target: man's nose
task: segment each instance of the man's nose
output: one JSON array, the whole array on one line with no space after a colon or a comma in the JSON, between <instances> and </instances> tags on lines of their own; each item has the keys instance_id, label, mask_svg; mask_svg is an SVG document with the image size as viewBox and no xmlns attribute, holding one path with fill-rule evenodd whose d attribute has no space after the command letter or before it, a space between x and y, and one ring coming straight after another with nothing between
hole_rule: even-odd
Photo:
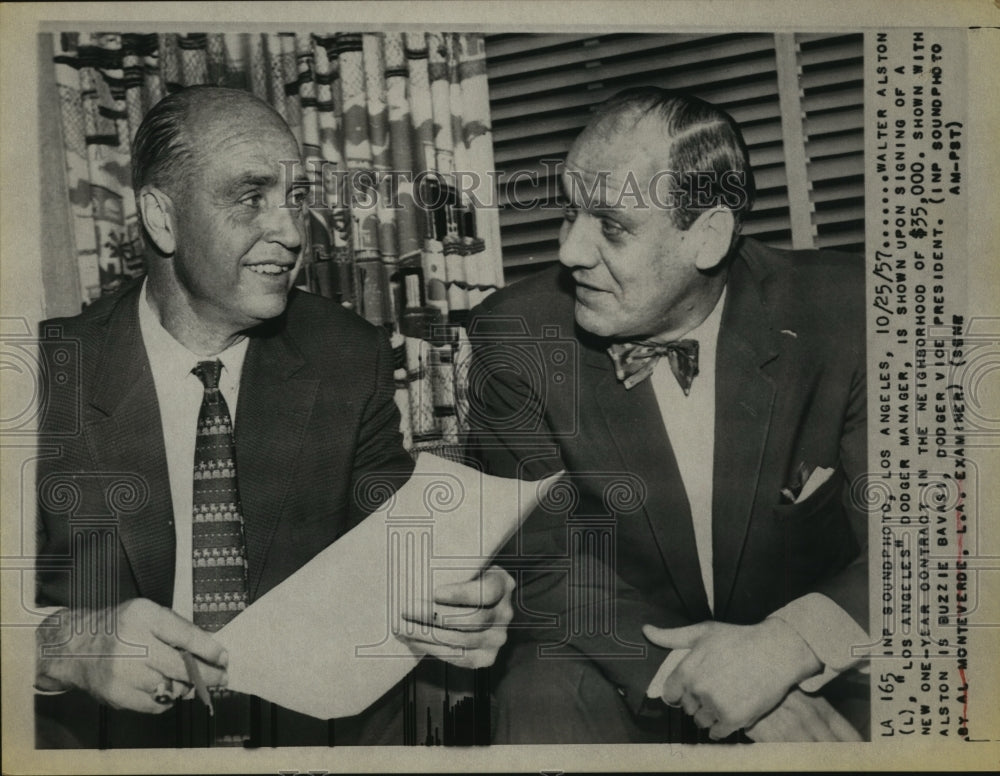
<instances>
[{"instance_id":1,"label":"man's nose","mask_svg":"<svg viewBox=\"0 0 1000 776\"><path fill-rule=\"evenodd\" d=\"M303 243L306 215L304 207L282 203L272 209L268 217L267 232L267 237L269 241L278 243L288 250L294 252L299 250Z\"/></svg>"},{"instance_id":2,"label":"man's nose","mask_svg":"<svg viewBox=\"0 0 1000 776\"><path fill-rule=\"evenodd\" d=\"M599 256L595 241L595 236L593 228L593 220L580 213L574 221L564 220L559 235L559 247L558 258L563 265L570 268L581 267L589 268L598 264Z\"/></svg>"}]
</instances>

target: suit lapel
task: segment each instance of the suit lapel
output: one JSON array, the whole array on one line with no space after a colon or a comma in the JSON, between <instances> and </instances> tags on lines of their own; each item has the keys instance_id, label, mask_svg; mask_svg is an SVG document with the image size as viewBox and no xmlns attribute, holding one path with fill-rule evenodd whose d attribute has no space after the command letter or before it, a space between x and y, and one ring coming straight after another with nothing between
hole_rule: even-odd
<instances>
[{"instance_id":1,"label":"suit lapel","mask_svg":"<svg viewBox=\"0 0 1000 776\"><path fill-rule=\"evenodd\" d=\"M645 381L628 391L617 381L607 353L588 350L584 359L585 368L599 370L599 375L593 383L593 403L599 408L607 425L607 430L617 449L625 471L631 472L640 477L647 490L643 511L668 573L693 622L710 618L706 593L702 582L690 508L675 457L666 433L650 381Z\"/></svg>"},{"instance_id":2,"label":"suit lapel","mask_svg":"<svg viewBox=\"0 0 1000 776\"><path fill-rule=\"evenodd\" d=\"M778 350L768 305L764 302L767 276L754 276L740 254L732 267L717 349L713 503L713 564L716 618L724 619L731 599L756 495L764 452L772 419L775 386L765 367L777 358Z\"/></svg>"},{"instance_id":3,"label":"suit lapel","mask_svg":"<svg viewBox=\"0 0 1000 776\"><path fill-rule=\"evenodd\" d=\"M300 450L316 398L319 380L295 375L305 364L304 358L283 330L269 336L255 337L250 344L243 370L235 429L239 485L244 517L248 555L250 596L254 599L273 534L282 512L290 485L300 464Z\"/></svg>"},{"instance_id":4,"label":"suit lapel","mask_svg":"<svg viewBox=\"0 0 1000 776\"><path fill-rule=\"evenodd\" d=\"M100 382L95 390L84 427L90 451L98 469L106 478L103 486L107 503L117 519L118 535L137 583L139 594L166 606L172 603L175 551L175 530L162 427L152 375L139 329L137 309L140 284L135 290L125 295L110 315L97 373ZM138 508L129 503L127 511L116 509L117 496L129 491L116 489L115 483L121 480L121 475L139 477L146 492L145 504Z\"/></svg>"}]
</instances>

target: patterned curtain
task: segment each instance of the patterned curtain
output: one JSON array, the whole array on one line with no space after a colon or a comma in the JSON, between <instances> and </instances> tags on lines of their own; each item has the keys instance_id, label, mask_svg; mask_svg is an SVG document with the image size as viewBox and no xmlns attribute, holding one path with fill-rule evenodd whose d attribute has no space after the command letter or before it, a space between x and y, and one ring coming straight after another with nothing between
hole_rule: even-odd
<instances>
[{"instance_id":1,"label":"patterned curtain","mask_svg":"<svg viewBox=\"0 0 1000 776\"><path fill-rule=\"evenodd\" d=\"M303 288L328 296L391 332L396 355L397 397L406 447L447 452L458 443L464 424L468 343L463 326L469 309L503 282L497 211L492 205L491 178L493 162L483 38L476 34L423 33L247 34L95 34L68 32L55 36L55 64L63 128L68 194L77 252L67 269L77 273L85 305L144 272L143 244L130 182L129 144L146 111L163 96L193 84L212 84L249 90L272 105L286 119L300 143L318 195L311 213L311 245L299 283Z\"/></svg>"}]
</instances>

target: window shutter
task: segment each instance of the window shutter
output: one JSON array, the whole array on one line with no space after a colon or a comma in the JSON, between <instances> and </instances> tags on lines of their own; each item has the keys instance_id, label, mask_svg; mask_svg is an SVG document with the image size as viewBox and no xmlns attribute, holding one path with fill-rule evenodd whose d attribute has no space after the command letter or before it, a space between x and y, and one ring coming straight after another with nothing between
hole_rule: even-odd
<instances>
[{"instance_id":1,"label":"window shutter","mask_svg":"<svg viewBox=\"0 0 1000 776\"><path fill-rule=\"evenodd\" d=\"M841 249L856 252L864 252L864 211L863 38L861 34L838 35L830 34L798 34L795 39L799 49L806 157L817 247Z\"/></svg>"},{"instance_id":2,"label":"window shutter","mask_svg":"<svg viewBox=\"0 0 1000 776\"><path fill-rule=\"evenodd\" d=\"M791 247L792 241L774 34L611 34L607 35L503 34L485 36L505 275L509 281L556 261L561 211L555 207L559 191L556 170L576 136L589 121L593 106L626 87L645 85L687 90L728 110L743 127L757 180L758 200L743 230L777 247ZM811 213L820 246L851 246L863 241L863 137L860 115L862 100L861 36L801 35L794 39L799 53Z\"/></svg>"},{"instance_id":3,"label":"window shutter","mask_svg":"<svg viewBox=\"0 0 1000 776\"><path fill-rule=\"evenodd\" d=\"M495 159L499 176L500 218L505 270L508 280L556 260L561 212L552 206L559 194L555 168L590 117L592 107L622 89L643 84L688 90L727 109L743 125L758 183L758 202L744 229L776 245L790 245L779 100L777 95L773 36L769 34L688 35L684 34L629 34L585 36L511 34L486 36L486 45ZM517 172L522 182L505 186Z\"/></svg>"}]
</instances>

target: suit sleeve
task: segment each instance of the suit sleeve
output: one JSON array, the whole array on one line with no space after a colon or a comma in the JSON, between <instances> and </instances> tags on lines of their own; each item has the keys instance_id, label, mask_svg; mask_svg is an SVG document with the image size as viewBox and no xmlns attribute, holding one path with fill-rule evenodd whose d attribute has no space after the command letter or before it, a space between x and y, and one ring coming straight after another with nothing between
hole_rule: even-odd
<instances>
[{"instance_id":1,"label":"suit sleeve","mask_svg":"<svg viewBox=\"0 0 1000 776\"><path fill-rule=\"evenodd\" d=\"M771 615L786 622L804 639L825 667L822 673L803 682L801 686L808 691L815 691L837 674L855 665L859 660L852 655L852 647L868 643L868 514L862 499L867 475L867 434L866 371L862 362L853 373L841 435L839 450L841 463L845 476L841 496L841 503L858 551L854 558L839 572L821 581L811 592L792 601Z\"/></svg>"},{"instance_id":2,"label":"suit sleeve","mask_svg":"<svg viewBox=\"0 0 1000 776\"><path fill-rule=\"evenodd\" d=\"M400 414L394 399L395 390L392 372L392 354L387 335L382 331L377 331L375 366L370 397L364 407L353 458L351 513L350 525L355 525L369 515L383 500L401 487L411 476L414 464L413 460L403 447L400 429Z\"/></svg>"},{"instance_id":3,"label":"suit sleeve","mask_svg":"<svg viewBox=\"0 0 1000 776\"><path fill-rule=\"evenodd\" d=\"M863 631L868 632L868 513L862 498L867 471L867 404L866 371L862 363L854 373L850 390L849 403L843 424L840 445L841 462L846 476L842 496L842 501L852 533L859 549L854 559L840 572L819 584L815 591L827 596L851 616Z\"/></svg>"},{"instance_id":4,"label":"suit sleeve","mask_svg":"<svg viewBox=\"0 0 1000 776\"><path fill-rule=\"evenodd\" d=\"M649 683L668 651L650 644L641 633L642 623L654 623L663 627L690 623L650 603L643 593L626 584L587 542L571 539L569 507L550 504L540 506L529 516L515 538L501 552L499 560L518 582L514 592L515 618L510 627L510 640L535 642L543 654L564 656L589 656L634 712L640 712ZM470 371L470 430L466 453L492 475L535 480L567 468L546 402L535 384L539 370L530 367L531 347L516 339L505 340L501 323L488 321L490 337L481 336L486 328L480 318L472 336L473 359ZM595 513L579 503L576 514ZM585 492L576 494L582 499L589 498Z\"/></svg>"},{"instance_id":5,"label":"suit sleeve","mask_svg":"<svg viewBox=\"0 0 1000 776\"><path fill-rule=\"evenodd\" d=\"M62 372L75 376L70 380L45 379L37 437L35 552L37 557L35 584L35 603L49 612L56 607L70 606L72 599L71 568L67 560L73 557L70 534L73 511L101 513L101 505L94 500L81 475L94 470L80 429L82 360L76 338L63 332L64 320L42 322L39 330L59 333L40 334L39 358L45 368L43 374L49 376ZM53 360L53 352L68 352L69 359L61 371Z\"/></svg>"}]
</instances>

